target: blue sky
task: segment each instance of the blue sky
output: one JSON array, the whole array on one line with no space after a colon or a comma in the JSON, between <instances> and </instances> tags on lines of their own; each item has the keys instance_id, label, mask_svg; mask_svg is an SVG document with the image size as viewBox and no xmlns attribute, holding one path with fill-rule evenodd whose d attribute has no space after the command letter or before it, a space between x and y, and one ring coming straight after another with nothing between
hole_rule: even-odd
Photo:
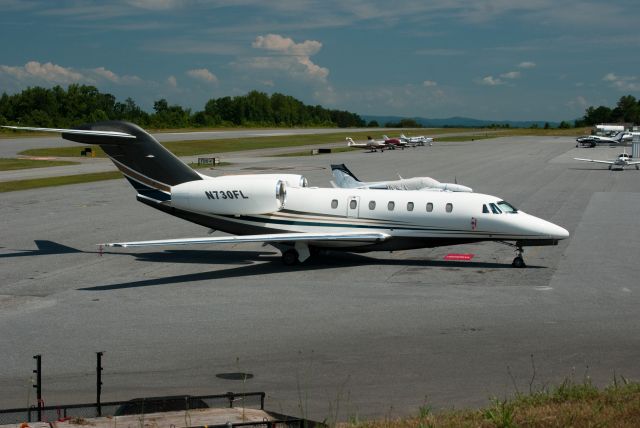
<instances>
[{"instance_id":1,"label":"blue sky","mask_svg":"<svg viewBox=\"0 0 640 428\"><path fill-rule=\"evenodd\" d=\"M0 0L0 92L15 93L29 86L92 84L122 100L131 95L147 111L160 98L200 111L210 97L241 95L251 90L286 93L309 103L367 114L432 117L464 116L495 120L570 120L582 116L589 105L614 105L621 95L631 94L640 99L640 10L635 1L527 0L430 1L234 0Z\"/></svg>"}]
</instances>

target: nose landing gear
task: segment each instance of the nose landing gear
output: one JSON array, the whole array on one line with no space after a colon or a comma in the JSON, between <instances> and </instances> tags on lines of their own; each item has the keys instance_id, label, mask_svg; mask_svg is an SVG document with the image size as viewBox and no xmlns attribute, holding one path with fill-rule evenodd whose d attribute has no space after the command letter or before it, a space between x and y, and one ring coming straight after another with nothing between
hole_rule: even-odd
<instances>
[{"instance_id":1,"label":"nose landing gear","mask_svg":"<svg viewBox=\"0 0 640 428\"><path fill-rule=\"evenodd\" d=\"M518 241L514 244L504 241L498 241L501 243L515 248L516 253L516 257L514 258L512 262L512 266L515 268L525 268L526 266L523 257L524 250L520 242Z\"/></svg>"},{"instance_id":2,"label":"nose landing gear","mask_svg":"<svg viewBox=\"0 0 640 428\"><path fill-rule=\"evenodd\" d=\"M524 251L521 245L517 244L516 245L516 256L513 260L512 265L515 268L524 268L527 266L526 265L522 256L522 255Z\"/></svg>"}]
</instances>

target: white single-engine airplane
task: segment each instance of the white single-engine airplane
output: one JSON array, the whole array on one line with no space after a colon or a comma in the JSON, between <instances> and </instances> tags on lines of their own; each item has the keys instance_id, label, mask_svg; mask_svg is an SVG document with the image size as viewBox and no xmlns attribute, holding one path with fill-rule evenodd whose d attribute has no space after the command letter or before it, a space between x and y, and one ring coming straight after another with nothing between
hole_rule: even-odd
<instances>
[{"instance_id":1,"label":"white single-engine airplane","mask_svg":"<svg viewBox=\"0 0 640 428\"><path fill-rule=\"evenodd\" d=\"M375 152L379 150L382 152L389 147L382 141L378 141L370 139L365 143L357 143L350 137L346 137L346 141L348 142L348 147L362 148L370 150L371 152Z\"/></svg>"},{"instance_id":2,"label":"white single-engine airplane","mask_svg":"<svg viewBox=\"0 0 640 428\"><path fill-rule=\"evenodd\" d=\"M473 192L472 188L455 183L442 183L430 177L416 177L405 179L401 178L398 180L371 182L363 182L357 179L353 173L343 164L335 164L330 166L335 180L331 182L334 187L345 188L370 189L401 190L436 190L456 192Z\"/></svg>"},{"instance_id":3,"label":"white single-engine airplane","mask_svg":"<svg viewBox=\"0 0 640 428\"><path fill-rule=\"evenodd\" d=\"M434 139L433 137L419 136L408 137L403 134L401 134L399 138L404 141L410 144L418 145L419 146L423 146L427 144L432 147Z\"/></svg>"},{"instance_id":4,"label":"white single-engine airplane","mask_svg":"<svg viewBox=\"0 0 640 428\"><path fill-rule=\"evenodd\" d=\"M83 125L75 129L10 128L57 132L65 139L86 144L98 144L137 191L138 201L169 214L234 236L170 239L102 244L113 247L130 247L255 242L269 243L282 251L282 261L289 266L306 260L315 249L330 249L355 252L382 251L427 248L485 241L500 241L516 247L517 255L513 262L513 267L525 267L522 252L523 246L553 245L569 236L569 232L560 226L517 210L498 197L475 193L449 192L399 191L364 189L320 188L308 187L305 177L292 174L268 174L209 177L194 171L156 141L152 136L136 125L120 121L108 121Z\"/></svg>"},{"instance_id":5,"label":"white single-engine airplane","mask_svg":"<svg viewBox=\"0 0 640 428\"><path fill-rule=\"evenodd\" d=\"M624 150L622 154L619 154L617 158L613 160L600 160L581 158L573 158L576 160L588 162L608 164L608 170L617 170L621 171L625 169L626 166L634 165L636 170L640 170L640 161L631 161L631 156Z\"/></svg>"}]
</instances>

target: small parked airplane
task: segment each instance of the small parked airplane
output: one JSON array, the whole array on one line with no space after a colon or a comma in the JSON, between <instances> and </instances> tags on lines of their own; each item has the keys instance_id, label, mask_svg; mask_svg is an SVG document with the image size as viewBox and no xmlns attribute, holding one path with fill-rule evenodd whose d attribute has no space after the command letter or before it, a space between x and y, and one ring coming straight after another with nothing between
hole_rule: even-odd
<instances>
[{"instance_id":1,"label":"small parked airplane","mask_svg":"<svg viewBox=\"0 0 640 428\"><path fill-rule=\"evenodd\" d=\"M212 229L231 234L226 236L169 239L101 244L113 247L134 247L254 242L268 243L281 250L283 263L290 265L305 261L316 250L329 249L353 252L386 251L436 247L485 241L502 242L517 248L513 267L526 267L522 255L524 246L555 245L570 234L564 228L516 209L498 197L482 194L459 192L390 191L386 190L326 188L309 187L305 178L295 174L262 174L210 177L191 169L137 125L121 121L107 121L83 125L74 129L60 129L13 127L8 128L62 133L62 138L81 143L99 145L137 192L137 200L160 211Z\"/></svg>"},{"instance_id":2,"label":"small parked airplane","mask_svg":"<svg viewBox=\"0 0 640 428\"><path fill-rule=\"evenodd\" d=\"M382 152L389 147L382 141L378 141L370 139L365 143L357 143L350 137L345 137L348 143L348 147L353 147L367 149L371 152L376 152L379 150Z\"/></svg>"},{"instance_id":3,"label":"small parked airplane","mask_svg":"<svg viewBox=\"0 0 640 428\"><path fill-rule=\"evenodd\" d=\"M402 140L406 141L407 143L416 145L421 146L425 146L423 145L427 144L430 146L432 146L434 139L433 137L420 136L408 137L403 134L401 134L399 138Z\"/></svg>"},{"instance_id":4,"label":"small parked airplane","mask_svg":"<svg viewBox=\"0 0 640 428\"><path fill-rule=\"evenodd\" d=\"M391 148L393 149L398 148L404 149L406 147L411 146L415 146L400 138L393 138L386 136L388 135L383 135L383 139L385 144Z\"/></svg>"},{"instance_id":5,"label":"small parked airplane","mask_svg":"<svg viewBox=\"0 0 640 428\"><path fill-rule=\"evenodd\" d=\"M588 162L608 164L608 170L624 170L626 166L634 165L636 170L640 170L640 161L631 161L631 156L624 150L622 154L619 154L617 158L613 160L599 160L580 158L573 158L576 160Z\"/></svg>"},{"instance_id":6,"label":"small parked airplane","mask_svg":"<svg viewBox=\"0 0 640 428\"><path fill-rule=\"evenodd\" d=\"M436 190L458 192L472 192L472 188L455 183L442 183L430 177L415 177L406 179L400 178L399 180L372 182L363 182L357 179L353 173L343 164L335 165L331 165L332 173L335 179L332 183L334 187L345 188L370 189L403 190Z\"/></svg>"},{"instance_id":7,"label":"small parked airplane","mask_svg":"<svg viewBox=\"0 0 640 428\"><path fill-rule=\"evenodd\" d=\"M579 137L575 140L577 141L576 147L583 146L594 147L598 144L621 144L625 142L631 141L633 137L629 132L621 131L613 136L609 137L594 135Z\"/></svg>"}]
</instances>

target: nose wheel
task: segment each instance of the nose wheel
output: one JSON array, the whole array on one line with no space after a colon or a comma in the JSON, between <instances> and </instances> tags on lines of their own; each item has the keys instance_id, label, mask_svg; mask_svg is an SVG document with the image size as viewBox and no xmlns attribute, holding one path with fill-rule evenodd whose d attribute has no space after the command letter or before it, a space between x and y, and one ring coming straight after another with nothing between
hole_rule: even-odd
<instances>
[{"instance_id":1,"label":"nose wheel","mask_svg":"<svg viewBox=\"0 0 640 428\"><path fill-rule=\"evenodd\" d=\"M523 254L523 250L522 246L518 245L516 245L516 256L513 260L512 265L515 268L524 268L527 266L526 265L522 256Z\"/></svg>"}]
</instances>

